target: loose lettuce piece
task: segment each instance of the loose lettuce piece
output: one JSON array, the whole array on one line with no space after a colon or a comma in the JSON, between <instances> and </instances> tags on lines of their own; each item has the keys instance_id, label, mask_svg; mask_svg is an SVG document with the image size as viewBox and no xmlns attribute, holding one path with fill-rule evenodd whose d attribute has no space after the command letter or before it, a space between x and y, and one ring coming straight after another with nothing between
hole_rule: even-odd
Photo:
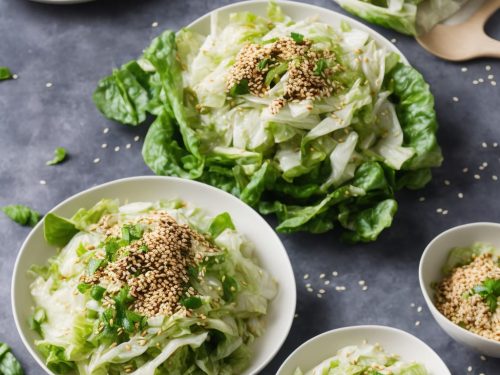
<instances>
[{"instance_id":1,"label":"loose lettuce piece","mask_svg":"<svg viewBox=\"0 0 500 375\"><path fill-rule=\"evenodd\" d=\"M57 147L54 151L54 155L53 159L46 162L46 165L54 165L58 164L62 162L66 159L67 154L66 149L65 149L62 147Z\"/></svg>"},{"instance_id":2,"label":"loose lettuce piece","mask_svg":"<svg viewBox=\"0 0 500 375\"><path fill-rule=\"evenodd\" d=\"M38 350L41 352L45 359L45 362L48 368L58 374L64 374L73 371L76 367L75 363L67 358L64 348L59 346L53 345L42 341L36 345Z\"/></svg>"},{"instance_id":3,"label":"loose lettuce piece","mask_svg":"<svg viewBox=\"0 0 500 375\"><path fill-rule=\"evenodd\" d=\"M226 212L224 212L215 217L212 221L209 228L209 232L213 238L215 238L219 236L222 232L227 229L231 229L234 230L235 228L230 215Z\"/></svg>"},{"instance_id":4,"label":"loose lettuce piece","mask_svg":"<svg viewBox=\"0 0 500 375\"><path fill-rule=\"evenodd\" d=\"M23 375L24 372L19 362L12 353L10 348L7 344L0 342L0 374L7 375Z\"/></svg>"},{"instance_id":5,"label":"loose lettuce piece","mask_svg":"<svg viewBox=\"0 0 500 375\"><path fill-rule=\"evenodd\" d=\"M464 247L456 247L451 249L449 253L446 261L443 266L442 271L444 275L449 275L454 268L463 266L468 264L472 262L474 257L482 254L489 253L499 256L500 254L499 252L493 245L486 243L477 242L470 246Z\"/></svg>"},{"instance_id":6,"label":"loose lettuce piece","mask_svg":"<svg viewBox=\"0 0 500 375\"><path fill-rule=\"evenodd\" d=\"M4 66L0 66L0 81L2 80L6 80L12 78L12 74L9 68Z\"/></svg>"},{"instance_id":7,"label":"loose lettuce piece","mask_svg":"<svg viewBox=\"0 0 500 375\"><path fill-rule=\"evenodd\" d=\"M1 208L1 210L12 220L21 225L26 226L30 226L32 227L36 225L40 219L41 215L40 213L26 206L22 205L9 205Z\"/></svg>"},{"instance_id":8,"label":"loose lettuce piece","mask_svg":"<svg viewBox=\"0 0 500 375\"><path fill-rule=\"evenodd\" d=\"M71 218L70 221L74 223L77 228L81 230L85 230L89 225L97 223L103 215L114 213L118 213L118 201L109 199L103 199L89 209L80 208Z\"/></svg>"}]
</instances>

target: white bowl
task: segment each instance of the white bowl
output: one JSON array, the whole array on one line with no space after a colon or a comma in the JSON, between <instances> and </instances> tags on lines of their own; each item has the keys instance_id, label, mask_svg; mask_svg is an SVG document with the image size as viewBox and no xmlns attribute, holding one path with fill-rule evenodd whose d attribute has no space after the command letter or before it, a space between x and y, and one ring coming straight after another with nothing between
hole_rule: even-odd
<instances>
[{"instance_id":1,"label":"white bowl","mask_svg":"<svg viewBox=\"0 0 500 375\"><path fill-rule=\"evenodd\" d=\"M279 292L271 304L267 318L267 328L263 336L257 339L253 347L254 353L250 368L243 374L255 374L264 367L277 353L287 336L294 318L296 303L296 289L293 271L286 250L275 232L257 212L232 195L216 188L194 181L170 177L145 176L128 178L114 181L86 190L67 199L50 211L65 217L71 217L80 207L90 207L103 198L118 198L121 202L152 201L180 198L212 214L229 212L238 231L243 234L255 245L257 254L263 267L273 275L279 284ZM12 279L12 307L16 326L26 347L30 353L48 374L53 374L44 364L44 360L33 344L37 336L28 326L28 320L33 302L29 288L32 278L28 276L27 271L32 264L44 264L48 258L55 254L56 249L45 242L43 235L43 220L32 231L23 244L17 258Z\"/></svg>"},{"instance_id":2,"label":"white bowl","mask_svg":"<svg viewBox=\"0 0 500 375\"><path fill-rule=\"evenodd\" d=\"M365 326L358 326L348 327L332 330L319 335L309 340L296 349L286 360L278 371L277 375L292 375L297 367L300 367L304 372L309 370L326 359L335 355L338 350L349 345L359 345L365 340L372 344L379 343L387 353L394 353L399 355L403 361L415 361L425 366L431 375L452 375L447 367L437 354L428 346L423 342L414 336L404 331L386 326L367 325Z\"/></svg>"},{"instance_id":3,"label":"white bowl","mask_svg":"<svg viewBox=\"0 0 500 375\"><path fill-rule=\"evenodd\" d=\"M419 276L420 286L428 307L436 321L447 334L457 341L474 349L488 356L500 358L500 342L486 338L471 332L455 324L438 311L434 304L434 292L432 286L433 283L438 282L443 278L442 268L446 261L451 248L459 246L468 246L478 242L490 243L495 247L500 248L500 224L494 223L480 222L462 225L447 230L436 237L428 244L421 258L419 269Z\"/></svg>"}]
</instances>

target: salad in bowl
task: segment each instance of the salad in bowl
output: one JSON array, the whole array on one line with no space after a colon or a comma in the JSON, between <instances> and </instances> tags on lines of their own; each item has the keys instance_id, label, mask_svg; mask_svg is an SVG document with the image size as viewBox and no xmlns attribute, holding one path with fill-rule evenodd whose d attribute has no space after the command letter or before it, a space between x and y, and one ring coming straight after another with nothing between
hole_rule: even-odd
<instances>
[{"instance_id":1,"label":"salad in bowl","mask_svg":"<svg viewBox=\"0 0 500 375\"><path fill-rule=\"evenodd\" d=\"M154 116L143 145L143 159L156 174L178 176L202 181L232 193L264 214L275 214L279 222L277 230L283 232L306 231L317 233L329 231L337 225L343 228L347 241L374 241L384 229L390 226L397 209L394 191L404 188L419 189L431 180L431 168L441 165L442 157L436 138L437 125L433 97L423 77L406 62L391 43L364 26L334 12L298 3L251 1L228 6L176 33L167 30L153 40L142 56L122 66L100 81L94 95L95 104L106 117L131 126L145 124L148 116Z\"/></svg>"}]
</instances>

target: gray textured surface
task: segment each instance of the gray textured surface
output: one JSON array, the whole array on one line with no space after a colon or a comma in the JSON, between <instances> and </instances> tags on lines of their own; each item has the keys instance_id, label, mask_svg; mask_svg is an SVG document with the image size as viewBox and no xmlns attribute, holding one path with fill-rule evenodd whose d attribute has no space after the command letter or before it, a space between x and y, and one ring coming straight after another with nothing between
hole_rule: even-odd
<instances>
[{"instance_id":1,"label":"gray textured surface","mask_svg":"<svg viewBox=\"0 0 500 375\"><path fill-rule=\"evenodd\" d=\"M458 65L437 60L423 51L413 40L385 30L379 30L389 38L397 38L397 44L415 67L419 69L430 83L435 94L440 123L439 138L444 150L445 162L428 187L420 192L404 192L399 195L400 208L394 225L375 244L350 246L339 243L336 232L319 236L301 234L282 236L291 258L298 282L298 314L289 337L280 353L264 373L271 374L293 349L310 337L332 328L362 324L383 324L403 329L421 338L440 354L454 374L466 374L468 365L473 367L473 374L500 374L500 360L481 361L478 354L455 343L441 331L428 312L418 286L417 268L420 255L427 242L444 229L458 224L475 221L500 221L499 181L495 182L491 175L500 175L500 148L492 148L492 142L500 142L500 86L494 87L488 83L473 85L472 81L481 77L487 82L487 74L500 74L500 63L486 60ZM138 55L152 37L165 28L177 29L207 12L230 1L219 0L163 1L158 0L117 2L105 1L74 6L49 6L18 0L0 1L0 65L10 66L19 76L18 80L0 83L0 204L23 203L45 212L63 199L91 186L118 178L150 173L140 157L140 144L133 141L134 135L143 135L146 129L125 127L106 121L97 111L91 101L91 94L98 79L109 73L112 68ZM29 374L42 374L23 346L15 329L9 302L11 273L17 251L29 230L18 226L0 214L0 340L9 343ZM55 167L44 166L56 146L65 146L72 155L67 162ZM316 290L321 286L320 272L331 282L322 300L305 290L303 276L310 273L310 282ZM313 0L317 4L338 11L337 6L328 0ZM361 279L366 280L369 289L363 293L357 283ZM334 291L333 285L345 285L348 291L341 293ZM425 307L421 313L410 306L411 302ZM492 26L499 33L500 20L498 16ZM437 208L449 210L447 215L435 213ZM477 170L484 161L489 165L484 171ZM159 21L160 28L151 28L152 21ZM337 278L330 276L333 270L340 272ZM457 104L451 100L455 95L461 99ZM98 165L92 162L97 156L102 160ZM484 71L487 64L491 64L492 72ZM461 66L468 66L468 73L461 72ZM108 143L108 149L101 149L101 143ZM481 176L480 181L473 178L475 172ZM111 128L108 134L102 134L105 127ZM460 191L464 194L463 200L456 197ZM112 150L115 146L121 146L119 153ZM40 185L39 180L47 180L47 185ZM487 142L488 148L482 148L481 142ZM468 173L461 172L464 167L470 168ZM53 82L51 89L46 87L47 82Z\"/></svg>"}]
</instances>

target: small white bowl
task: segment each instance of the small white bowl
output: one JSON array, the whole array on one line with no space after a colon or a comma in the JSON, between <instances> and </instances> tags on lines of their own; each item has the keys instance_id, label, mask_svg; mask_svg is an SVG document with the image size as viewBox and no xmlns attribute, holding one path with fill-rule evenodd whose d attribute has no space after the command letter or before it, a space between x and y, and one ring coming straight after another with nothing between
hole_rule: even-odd
<instances>
[{"instance_id":1,"label":"small white bowl","mask_svg":"<svg viewBox=\"0 0 500 375\"><path fill-rule=\"evenodd\" d=\"M329 331L314 337L303 344L299 347L287 358L278 371L276 375L292 375L298 366L305 372L309 370L326 359L335 355L338 350L349 345L360 345L365 340L371 344L379 343L387 353L394 353L400 356L403 361L414 361L420 363L425 366L431 375L452 375L445 364L435 352L426 344L414 336L404 331L390 327L373 325L367 325L365 326L355 326L342 328Z\"/></svg>"},{"instance_id":2,"label":"small white bowl","mask_svg":"<svg viewBox=\"0 0 500 375\"><path fill-rule=\"evenodd\" d=\"M71 217L79 208L92 206L101 199L106 198L118 199L122 202L165 200L179 198L214 215L223 212L229 212L238 231L246 236L255 246L257 255L263 268L269 271L279 284L279 293L271 303L267 319L267 327L265 333L254 342L253 349L253 356L250 367L241 375L255 374L265 367L277 353L287 336L294 318L296 303L296 290L294 274L285 248L276 233L258 213L231 194L202 183L173 177L144 176L127 178L110 182L87 190L70 197L50 211L65 217ZM33 302L29 289L32 279L27 273L29 267L33 264L44 264L57 250L47 244L43 236L43 219L31 232L23 244L16 260L12 280L12 308L16 326L24 345L48 375L53 373L45 366L44 359L36 349L34 343L38 336L28 327L28 320Z\"/></svg>"},{"instance_id":3,"label":"small white bowl","mask_svg":"<svg viewBox=\"0 0 500 375\"><path fill-rule=\"evenodd\" d=\"M476 350L488 356L500 358L500 342L486 338L471 332L455 324L438 311L434 304L434 291L432 287L432 283L439 282L443 277L442 268L446 261L450 250L454 247L461 246L468 246L478 242L482 242L489 243L500 249L500 224L494 223L480 222L462 225L447 230L436 237L428 244L421 258L419 269L419 279L421 289L429 309L437 322L445 332L455 340Z\"/></svg>"}]
</instances>

